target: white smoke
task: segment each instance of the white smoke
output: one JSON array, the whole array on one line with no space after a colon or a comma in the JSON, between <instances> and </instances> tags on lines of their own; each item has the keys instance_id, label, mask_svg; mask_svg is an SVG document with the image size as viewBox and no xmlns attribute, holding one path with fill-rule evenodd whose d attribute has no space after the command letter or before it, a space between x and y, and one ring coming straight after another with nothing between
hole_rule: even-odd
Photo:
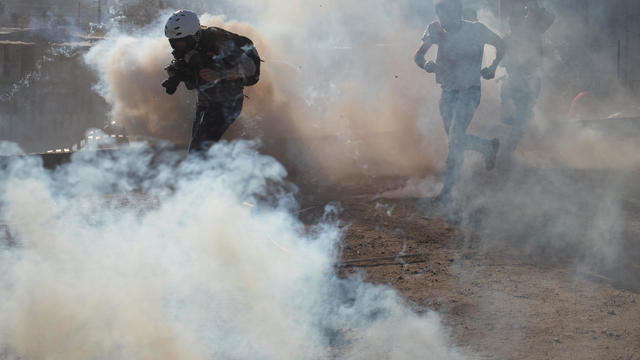
<instances>
[{"instance_id":1,"label":"white smoke","mask_svg":"<svg viewBox=\"0 0 640 360\"><path fill-rule=\"evenodd\" d=\"M223 358L246 359L316 359L321 358L456 359L462 357L449 349L447 337L433 312L421 317L412 312L389 287L369 285L357 279L340 279L334 274L341 231L336 223L303 224L290 214L296 205L284 179L285 169L272 158L257 154L254 143L238 142L215 145L206 159L184 159L170 152L156 153L142 146L98 157L88 152L76 153L71 163L52 172L43 169L37 158L16 158L3 164L0 192L0 214L12 237L2 243L0 258L0 352L6 359L84 359L88 358L185 359Z\"/></svg>"}]
</instances>

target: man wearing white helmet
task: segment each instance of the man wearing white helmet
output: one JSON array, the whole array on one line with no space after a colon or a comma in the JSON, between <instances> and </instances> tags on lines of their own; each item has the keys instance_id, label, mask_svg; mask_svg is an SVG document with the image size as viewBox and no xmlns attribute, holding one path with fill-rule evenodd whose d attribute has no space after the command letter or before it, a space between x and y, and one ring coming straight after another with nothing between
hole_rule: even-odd
<instances>
[{"instance_id":1,"label":"man wearing white helmet","mask_svg":"<svg viewBox=\"0 0 640 360\"><path fill-rule=\"evenodd\" d=\"M174 13L169 19L165 27L165 34L173 48L174 62L166 69L170 78L162 84L168 94L174 94L180 82L184 82L187 89L196 89L198 93L198 102L189 149L190 152L206 152L211 145L220 140L224 133L241 113L244 98L243 91L244 87L256 84L260 74L260 58L251 40L240 35L215 27L202 27L196 13L186 10L181 10Z\"/></svg>"}]
</instances>

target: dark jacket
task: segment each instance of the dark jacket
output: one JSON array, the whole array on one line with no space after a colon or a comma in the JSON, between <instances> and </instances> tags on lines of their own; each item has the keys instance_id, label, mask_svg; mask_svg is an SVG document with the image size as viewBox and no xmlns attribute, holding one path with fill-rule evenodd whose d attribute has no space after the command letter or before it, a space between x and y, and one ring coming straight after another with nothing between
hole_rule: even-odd
<instances>
[{"instance_id":1,"label":"dark jacket","mask_svg":"<svg viewBox=\"0 0 640 360\"><path fill-rule=\"evenodd\" d=\"M205 66L216 71L228 71L239 67L250 68L253 66L252 60L246 55L249 51L256 51L251 41L247 38L216 27L203 27L197 45L197 50L206 57L206 61ZM222 80L214 84L209 83L204 85L199 88L199 100L221 101L230 100L242 95L245 82L242 78L235 80Z\"/></svg>"}]
</instances>

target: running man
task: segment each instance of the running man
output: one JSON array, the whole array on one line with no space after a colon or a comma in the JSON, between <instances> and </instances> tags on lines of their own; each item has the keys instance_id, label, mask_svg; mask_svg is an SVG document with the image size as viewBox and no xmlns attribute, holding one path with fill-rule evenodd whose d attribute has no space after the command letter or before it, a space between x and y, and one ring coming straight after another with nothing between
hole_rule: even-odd
<instances>
[{"instance_id":1,"label":"running man","mask_svg":"<svg viewBox=\"0 0 640 360\"><path fill-rule=\"evenodd\" d=\"M440 111L449 142L445 177L442 190L438 198L443 205L452 201L453 189L464 162L464 150L476 150L484 155L487 170L491 170L495 167L496 157L499 146L499 139L486 139L465 133L480 103L481 93L481 77L488 80L494 78L497 67L505 54L505 41L482 23L463 20L463 8L460 0L440 0L436 5L436 12L440 21L430 24L422 40L422 44L416 53L414 59L417 65L428 73L436 73L436 82L442 86L442 95L440 103ZM496 59L489 67L482 69L485 44L493 45L497 51ZM436 61L426 61L425 56L427 52L433 45L437 45L438 49Z\"/></svg>"}]
</instances>

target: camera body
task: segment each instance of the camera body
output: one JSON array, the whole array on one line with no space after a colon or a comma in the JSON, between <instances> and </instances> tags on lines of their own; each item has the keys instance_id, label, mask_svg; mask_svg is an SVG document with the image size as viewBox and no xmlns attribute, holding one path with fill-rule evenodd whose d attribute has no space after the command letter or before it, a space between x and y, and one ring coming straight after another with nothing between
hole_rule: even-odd
<instances>
[{"instance_id":1,"label":"camera body","mask_svg":"<svg viewBox=\"0 0 640 360\"><path fill-rule=\"evenodd\" d=\"M188 90L192 90L203 84L205 81L199 77L200 70L201 70L205 67L203 59L200 53L194 50L183 56L178 56L174 51L174 58L171 63L166 69L170 75L168 79L163 82L162 85L166 90L167 94L172 95L176 92L179 85L183 82Z\"/></svg>"}]
</instances>

